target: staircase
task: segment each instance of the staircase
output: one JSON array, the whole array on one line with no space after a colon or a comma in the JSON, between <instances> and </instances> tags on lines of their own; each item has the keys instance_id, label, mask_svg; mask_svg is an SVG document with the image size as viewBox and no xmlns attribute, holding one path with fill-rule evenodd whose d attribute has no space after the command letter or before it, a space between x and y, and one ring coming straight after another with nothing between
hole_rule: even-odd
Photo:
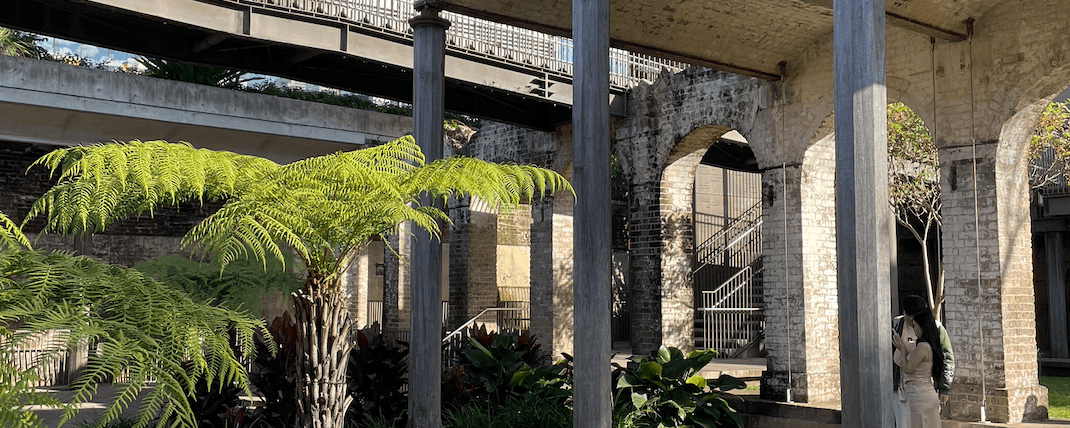
<instances>
[{"instance_id":1,"label":"staircase","mask_svg":"<svg viewBox=\"0 0 1070 428\"><path fill-rule=\"evenodd\" d=\"M757 355L761 354L764 337L764 324L762 283L761 230L762 222L760 202L755 204L721 230L700 244L696 250L696 267L693 273L695 284L696 309L695 318L695 348L716 350L719 358L731 358Z\"/></svg>"}]
</instances>

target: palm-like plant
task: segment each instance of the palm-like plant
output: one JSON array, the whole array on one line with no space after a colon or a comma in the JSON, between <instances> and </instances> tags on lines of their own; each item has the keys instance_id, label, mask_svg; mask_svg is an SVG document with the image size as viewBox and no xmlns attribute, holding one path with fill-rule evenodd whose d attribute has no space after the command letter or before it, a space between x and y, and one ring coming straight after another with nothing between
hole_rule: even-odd
<instances>
[{"instance_id":1,"label":"palm-like plant","mask_svg":"<svg viewBox=\"0 0 1070 428\"><path fill-rule=\"evenodd\" d=\"M316 157L281 166L262 158L193 148L189 145L160 142L134 142L62 149L48 154L37 161L58 176L59 182L35 203L28 218L47 215L45 230L73 234L97 232L113 221L190 200L226 200L220 209L189 231L183 240L219 258L224 266L239 257L251 255L259 259L283 258L283 245L293 250L308 268L303 287L294 293L296 320L299 326L299 401L298 427L340 427L350 399L346 393L346 359L352 346L347 341L349 325L341 278L347 265L372 239L395 233L397 226L407 220L437 236L440 224L450 221L437 207L420 205L421 194L440 200L455 195L473 196L493 204L516 204L524 198L571 188L564 178L551 171L529 166L494 164L471 158L453 157L427 163L414 140L407 136L377 147Z\"/></svg>"}]
</instances>

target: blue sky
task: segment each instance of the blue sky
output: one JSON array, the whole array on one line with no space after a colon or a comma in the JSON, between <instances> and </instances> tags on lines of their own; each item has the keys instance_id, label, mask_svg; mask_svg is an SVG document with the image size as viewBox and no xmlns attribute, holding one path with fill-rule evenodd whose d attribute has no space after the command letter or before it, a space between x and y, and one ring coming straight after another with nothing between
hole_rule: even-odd
<instances>
[{"instance_id":1,"label":"blue sky","mask_svg":"<svg viewBox=\"0 0 1070 428\"><path fill-rule=\"evenodd\" d=\"M112 68L120 67L125 63L130 67L143 68L136 60L137 55L135 55L123 52L51 37L43 36L44 40L38 43L52 54L59 56L71 54L91 59L94 64L99 64L103 63Z\"/></svg>"}]
</instances>

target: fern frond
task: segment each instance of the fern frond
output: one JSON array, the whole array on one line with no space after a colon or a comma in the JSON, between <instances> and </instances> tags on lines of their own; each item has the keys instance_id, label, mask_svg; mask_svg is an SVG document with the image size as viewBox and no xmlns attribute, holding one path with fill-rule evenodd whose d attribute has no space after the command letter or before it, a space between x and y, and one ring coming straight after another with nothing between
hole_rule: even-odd
<instances>
[{"instance_id":1,"label":"fern frond","mask_svg":"<svg viewBox=\"0 0 1070 428\"><path fill-rule=\"evenodd\" d=\"M195 302L180 292L166 287L134 270L107 265L86 258L58 252L52 253L7 250L0 252L0 276L9 280L0 282L0 319L22 321L22 330L0 345L0 353L11 351L25 335L54 330L66 331L62 344L95 343L99 352L92 352L85 368L73 384L73 404L91 400L99 383L111 381L125 372L130 378L103 415L105 421L116 417L133 402L140 391L148 389L148 399L143 401L137 424L145 426L154 412L172 413L179 426L194 428L196 423L185 397L198 382L236 384L246 387L247 375L239 359L252 356L252 338L255 333L267 334L263 323L242 313ZM241 342L237 356L230 346L230 330L236 331ZM65 411L64 418L74 417L74 408Z\"/></svg>"},{"instance_id":2,"label":"fern frond","mask_svg":"<svg viewBox=\"0 0 1070 428\"><path fill-rule=\"evenodd\" d=\"M196 149L187 144L172 144L160 141L141 142L136 140L125 143L100 144L56 150L37 160L31 167L42 166L49 169L52 176L58 177L58 183L33 204L26 221L42 215L46 216L46 232L73 234L99 231L112 222L134 215L149 213L162 206L172 206L185 201L219 200L242 192L264 175L278 168L276 164L265 159L226 152Z\"/></svg>"}]
</instances>

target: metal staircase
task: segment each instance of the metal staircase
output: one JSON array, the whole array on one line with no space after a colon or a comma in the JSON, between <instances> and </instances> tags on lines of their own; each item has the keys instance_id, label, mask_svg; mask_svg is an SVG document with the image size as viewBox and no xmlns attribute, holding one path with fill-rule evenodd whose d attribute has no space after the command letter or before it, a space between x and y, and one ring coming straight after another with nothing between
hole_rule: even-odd
<instances>
[{"instance_id":1,"label":"metal staircase","mask_svg":"<svg viewBox=\"0 0 1070 428\"><path fill-rule=\"evenodd\" d=\"M764 338L764 316L763 311L761 229L762 224L761 203L757 202L717 233L708 238L696 248L696 267L693 272L696 302L695 327L695 348L716 350L721 358L739 357L756 348Z\"/></svg>"}]
</instances>

